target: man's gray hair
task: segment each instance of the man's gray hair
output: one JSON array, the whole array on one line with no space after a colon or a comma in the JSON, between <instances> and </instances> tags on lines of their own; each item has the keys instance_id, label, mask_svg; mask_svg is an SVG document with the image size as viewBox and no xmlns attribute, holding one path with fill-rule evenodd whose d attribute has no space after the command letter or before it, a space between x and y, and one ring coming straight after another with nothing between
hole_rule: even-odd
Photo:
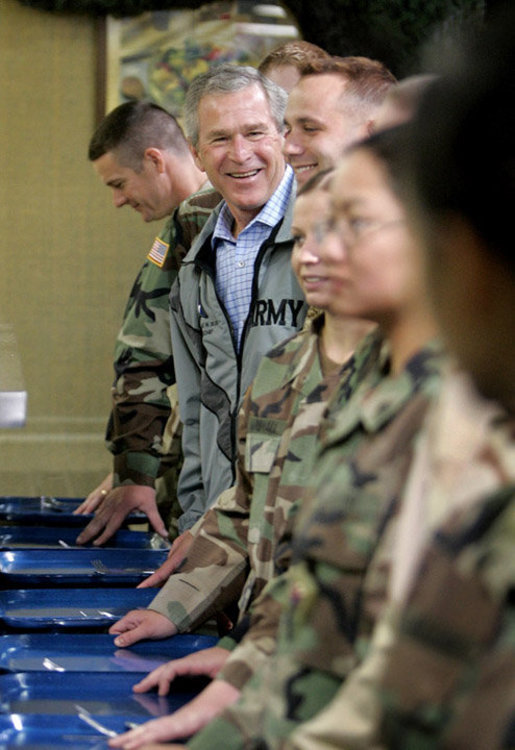
<instances>
[{"instance_id":1,"label":"man's gray hair","mask_svg":"<svg viewBox=\"0 0 515 750\"><path fill-rule=\"evenodd\" d=\"M279 132L283 133L284 125L284 116L288 95L283 89L264 76L255 68L248 66L237 66L229 63L225 63L214 67L194 79L187 91L184 109L184 123L187 136L194 147L198 146L199 132L199 123L198 110L201 99L208 95L218 95L236 92L256 84L262 89L268 102L271 115Z\"/></svg>"}]
</instances>

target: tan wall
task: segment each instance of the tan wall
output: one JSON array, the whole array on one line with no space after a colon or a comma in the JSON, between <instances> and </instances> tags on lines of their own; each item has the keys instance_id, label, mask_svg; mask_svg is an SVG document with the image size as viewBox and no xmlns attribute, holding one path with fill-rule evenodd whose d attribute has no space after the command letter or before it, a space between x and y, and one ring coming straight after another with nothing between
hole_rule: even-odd
<instances>
[{"instance_id":1,"label":"tan wall","mask_svg":"<svg viewBox=\"0 0 515 750\"><path fill-rule=\"evenodd\" d=\"M109 389L112 377L111 354L127 294L158 226L145 224L129 208L114 210L108 190L102 186L86 156L88 140L95 126L95 88L96 40L94 19L77 16L63 16L20 6L16 0L2 0L0 7L0 165L0 322L12 324L17 339L28 397L28 419L25 427L15 430L0 430L0 495L33 493L82 494L109 466L109 456L103 444L103 431L109 408Z\"/></svg>"}]
</instances>

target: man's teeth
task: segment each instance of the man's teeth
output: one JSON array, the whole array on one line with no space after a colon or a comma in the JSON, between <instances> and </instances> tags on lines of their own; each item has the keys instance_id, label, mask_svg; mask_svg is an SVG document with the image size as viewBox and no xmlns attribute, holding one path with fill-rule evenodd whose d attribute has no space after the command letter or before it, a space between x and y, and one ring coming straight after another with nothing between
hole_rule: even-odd
<instances>
[{"instance_id":1,"label":"man's teeth","mask_svg":"<svg viewBox=\"0 0 515 750\"><path fill-rule=\"evenodd\" d=\"M231 176L235 178L245 178L253 176L257 174L259 170L254 170L243 173L231 173Z\"/></svg>"},{"instance_id":2,"label":"man's teeth","mask_svg":"<svg viewBox=\"0 0 515 750\"><path fill-rule=\"evenodd\" d=\"M310 170L314 168L315 168L316 165L312 165L296 166L295 169L296 172L302 172Z\"/></svg>"}]
</instances>

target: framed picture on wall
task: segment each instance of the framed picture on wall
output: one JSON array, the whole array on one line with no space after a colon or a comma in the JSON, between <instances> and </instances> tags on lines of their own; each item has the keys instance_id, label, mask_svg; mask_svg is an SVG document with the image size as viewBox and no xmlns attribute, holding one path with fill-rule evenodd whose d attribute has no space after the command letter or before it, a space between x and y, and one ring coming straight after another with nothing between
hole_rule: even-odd
<instances>
[{"instance_id":1,"label":"framed picture on wall","mask_svg":"<svg viewBox=\"0 0 515 750\"><path fill-rule=\"evenodd\" d=\"M195 9L179 9L163 11L149 11L135 17L117 18L109 16L99 23L99 93L97 105L97 120L124 101L132 99L151 99L180 118L186 90L192 79L212 66L224 62L255 65L271 50L287 41L300 38L298 26L290 12L280 3L260 3L249 0L236 0L232 2L214 2Z\"/></svg>"}]
</instances>

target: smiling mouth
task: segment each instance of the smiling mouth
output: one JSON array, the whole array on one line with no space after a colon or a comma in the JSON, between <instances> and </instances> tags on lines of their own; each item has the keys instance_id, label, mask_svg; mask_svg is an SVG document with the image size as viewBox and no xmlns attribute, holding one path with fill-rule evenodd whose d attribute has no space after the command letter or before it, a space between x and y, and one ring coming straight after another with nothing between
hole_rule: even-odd
<instances>
[{"instance_id":1,"label":"smiling mouth","mask_svg":"<svg viewBox=\"0 0 515 750\"><path fill-rule=\"evenodd\" d=\"M314 169L318 166L315 162L314 164L304 165L292 165L295 172L297 174L303 173Z\"/></svg>"},{"instance_id":2,"label":"smiling mouth","mask_svg":"<svg viewBox=\"0 0 515 750\"><path fill-rule=\"evenodd\" d=\"M258 169L253 169L255 170L250 170L246 172L236 173L228 173L228 176L235 179L245 179L251 177L253 177L258 174L260 170Z\"/></svg>"}]
</instances>

